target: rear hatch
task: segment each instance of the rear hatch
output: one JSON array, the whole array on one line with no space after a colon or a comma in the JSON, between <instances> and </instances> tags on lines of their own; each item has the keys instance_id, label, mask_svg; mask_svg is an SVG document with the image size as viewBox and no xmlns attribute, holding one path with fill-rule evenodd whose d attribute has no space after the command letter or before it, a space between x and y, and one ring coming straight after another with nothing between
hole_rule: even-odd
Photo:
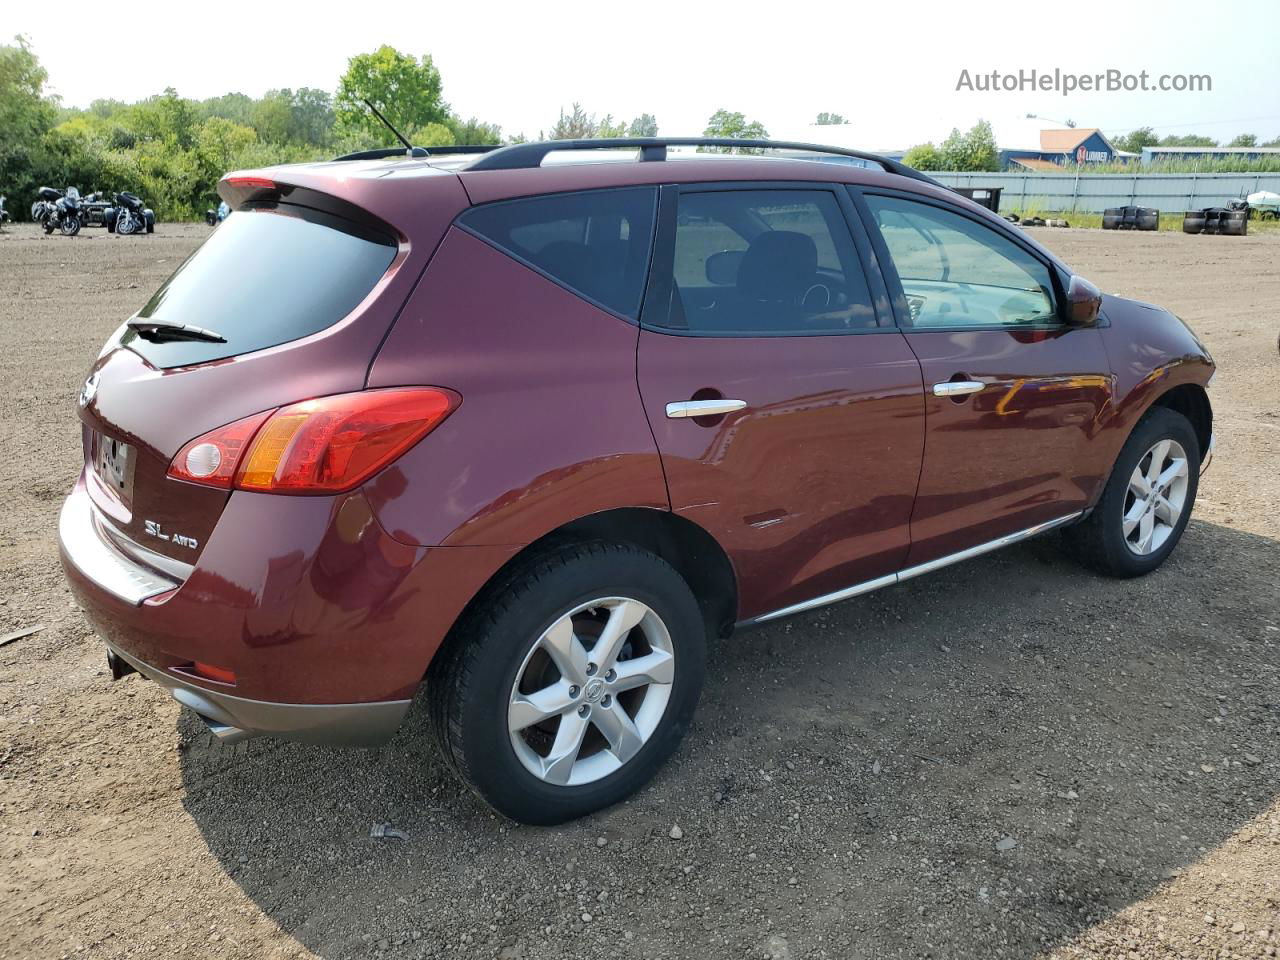
<instances>
[{"instance_id":1,"label":"rear hatch","mask_svg":"<svg viewBox=\"0 0 1280 960\"><path fill-rule=\"evenodd\" d=\"M228 176L218 189L235 211L108 342L80 392L87 489L109 536L121 535L149 550L189 565L199 556L227 501L228 492L167 477L172 457L191 439L241 418L309 398L363 389L372 358L449 223L467 201L456 176L404 167L404 163L318 165ZM185 326L187 333L174 335L173 325Z\"/></svg>"}]
</instances>

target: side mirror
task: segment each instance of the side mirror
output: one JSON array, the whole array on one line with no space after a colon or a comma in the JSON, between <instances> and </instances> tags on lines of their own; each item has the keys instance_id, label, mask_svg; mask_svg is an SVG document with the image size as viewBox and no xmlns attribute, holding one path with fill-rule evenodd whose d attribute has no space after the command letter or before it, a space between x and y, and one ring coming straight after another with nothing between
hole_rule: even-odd
<instances>
[{"instance_id":1,"label":"side mirror","mask_svg":"<svg viewBox=\"0 0 1280 960\"><path fill-rule=\"evenodd\" d=\"M712 284L724 286L733 286L737 284L739 270L744 256L745 251L731 250L726 250L708 256L705 262L705 271L707 280Z\"/></svg>"},{"instance_id":2,"label":"side mirror","mask_svg":"<svg viewBox=\"0 0 1280 960\"><path fill-rule=\"evenodd\" d=\"M1078 275L1073 275L1070 280L1066 298L1066 322L1072 327L1090 327L1096 325L1102 301L1102 294L1091 282Z\"/></svg>"}]
</instances>

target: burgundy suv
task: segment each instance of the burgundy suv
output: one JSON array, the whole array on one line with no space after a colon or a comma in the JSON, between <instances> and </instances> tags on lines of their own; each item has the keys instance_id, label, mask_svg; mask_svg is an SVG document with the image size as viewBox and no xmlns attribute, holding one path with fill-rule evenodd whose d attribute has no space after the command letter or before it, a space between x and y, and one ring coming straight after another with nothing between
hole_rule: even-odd
<instances>
[{"instance_id":1,"label":"burgundy suv","mask_svg":"<svg viewBox=\"0 0 1280 960\"><path fill-rule=\"evenodd\" d=\"M707 639L893 584L1056 527L1090 566L1117 577L1145 574L1165 561L1185 528L1212 445L1211 357L1180 319L1155 306L1103 295L1016 227L895 161L821 147L831 161L666 151L698 141L628 140L518 145L471 155L378 156L228 175L218 190L235 211L107 343L79 394L85 465L58 524L64 567L78 598L106 642L114 676L136 671L164 686L224 740L264 734L320 743L375 744L395 731L422 683L444 758L489 804L518 821L556 823L616 802L641 786L678 745L700 696Z\"/></svg>"}]
</instances>

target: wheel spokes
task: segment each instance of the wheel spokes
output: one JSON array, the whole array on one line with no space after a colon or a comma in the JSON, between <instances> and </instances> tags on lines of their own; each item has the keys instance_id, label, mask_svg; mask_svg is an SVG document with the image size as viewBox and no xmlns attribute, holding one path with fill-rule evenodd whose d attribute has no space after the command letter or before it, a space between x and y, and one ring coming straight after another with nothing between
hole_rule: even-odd
<instances>
[{"instance_id":1,"label":"wheel spokes","mask_svg":"<svg viewBox=\"0 0 1280 960\"><path fill-rule=\"evenodd\" d=\"M592 710L590 718L609 743L611 751L620 763L625 763L635 755L643 745L644 741L635 724L619 703L615 700L607 707L598 707Z\"/></svg>"},{"instance_id":2,"label":"wheel spokes","mask_svg":"<svg viewBox=\"0 0 1280 960\"><path fill-rule=\"evenodd\" d=\"M588 725L587 719L579 715L577 711L571 711L562 715L555 739L549 752L542 760L542 778L548 782L563 786L568 783L579 753Z\"/></svg>"},{"instance_id":3,"label":"wheel spokes","mask_svg":"<svg viewBox=\"0 0 1280 960\"><path fill-rule=\"evenodd\" d=\"M571 617L564 616L549 628L541 639L541 646L549 655L563 679L571 683L581 685L586 681L588 659L586 649L575 635Z\"/></svg>"},{"instance_id":4,"label":"wheel spokes","mask_svg":"<svg viewBox=\"0 0 1280 960\"><path fill-rule=\"evenodd\" d=\"M1136 500L1133 505L1123 517L1123 534L1127 538L1131 535L1145 514L1147 507L1147 500L1144 498Z\"/></svg>"},{"instance_id":5,"label":"wheel spokes","mask_svg":"<svg viewBox=\"0 0 1280 960\"><path fill-rule=\"evenodd\" d=\"M1186 459L1180 458L1175 458L1171 463L1158 477L1156 483L1165 489L1177 479L1186 476L1188 472L1188 467Z\"/></svg>"},{"instance_id":6,"label":"wheel spokes","mask_svg":"<svg viewBox=\"0 0 1280 960\"><path fill-rule=\"evenodd\" d=\"M1147 511L1143 515L1139 524L1139 536L1135 546L1139 553L1146 553L1150 551L1155 528L1155 517L1151 511Z\"/></svg>"},{"instance_id":7,"label":"wheel spokes","mask_svg":"<svg viewBox=\"0 0 1280 960\"><path fill-rule=\"evenodd\" d=\"M1171 440L1165 439L1160 441L1152 448L1146 474L1146 479L1153 487L1161 473L1171 445Z\"/></svg>"},{"instance_id":8,"label":"wheel spokes","mask_svg":"<svg viewBox=\"0 0 1280 960\"><path fill-rule=\"evenodd\" d=\"M590 653L590 660L597 665L599 672L603 673L613 667L618 656L630 631L641 622L648 608L634 600L622 600L609 608L609 618L599 638Z\"/></svg>"},{"instance_id":9,"label":"wheel spokes","mask_svg":"<svg viewBox=\"0 0 1280 960\"><path fill-rule=\"evenodd\" d=\"M1169 499L1162 495L1157 497L1155 502L1154 513L1161 521L1172 527L1176 525L1181 515L1181 507L1177 506Z\"/></svg>"},{"instance_id":10,"label":"wheel spokes","mask_svg":"<svg viewBox=\"0 0 1280 960\"><path fill-rule=\"evenodd\" d=\"M643 656L629 660L619 661L615 665L616 678L612 685L613 692L618 693L655 683L668 684L674 682L675 668L674 657L668 652L656 649Z\"/></svg>"},{"instance_id":11,"label":"wheel spokes","mask_svg":"<svg viewBox=\"0 0 1280 960\"><path fill-rule=\"evenodd\" d=\"M570 692L574 685L563 679L543 689L529 694L517 693L511 702L509 709L509 728L511 732L518 732L536 724L541 723L574 708L576 702Z\"/></svg>"}]
</instances>

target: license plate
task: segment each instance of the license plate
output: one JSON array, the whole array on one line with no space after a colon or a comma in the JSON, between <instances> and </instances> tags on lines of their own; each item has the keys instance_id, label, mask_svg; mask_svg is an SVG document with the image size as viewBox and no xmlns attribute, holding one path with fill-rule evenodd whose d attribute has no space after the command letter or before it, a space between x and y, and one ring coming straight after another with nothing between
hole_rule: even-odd
<instances>
[{"instance_id":1,"label":"license plate","mask_svg":"<svg viewBox=\"0 0 1280 960\"><path fill-rule=\"evenodd\" d=\"M92 438L92 467L99 479L127 505L131 502L133 449L130 445L95 432Z\"/></svg>"}]
</instances>

